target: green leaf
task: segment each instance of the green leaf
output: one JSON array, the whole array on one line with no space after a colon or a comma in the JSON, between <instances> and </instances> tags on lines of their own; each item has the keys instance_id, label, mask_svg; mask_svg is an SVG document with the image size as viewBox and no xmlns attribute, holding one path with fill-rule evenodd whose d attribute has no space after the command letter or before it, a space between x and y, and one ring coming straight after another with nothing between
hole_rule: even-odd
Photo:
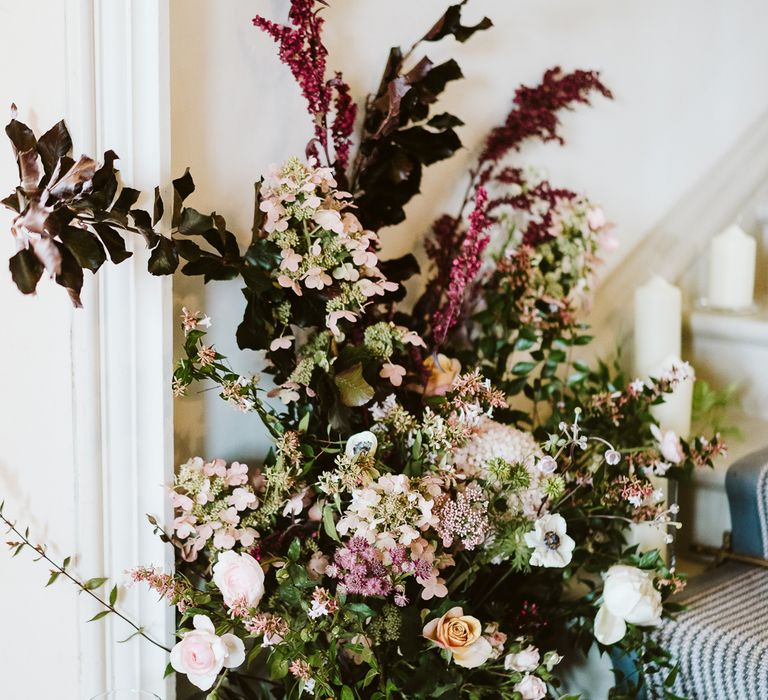
<instances>
[{"instance_id":1,"label":"green leaf","mask_svg":"<svg viewBox=\"0 0 768 700\"><path fill-rule=\"evenodd\" d=\"M94 590L102 586L108 579L107 577L96 577L88 580L82 584L82 588L86 590Z\"/></svg>"},{"instance_id":2,"label":"green leaf","mask_svg":"<svg viewBox=\"0 0 768 700\"><path fill-rule=\"evenodd\" d=\"M288 559L294 562L298 560L301 550L301 546L299 538L294 538L291 543L289 547L287 555Z\"/></svg>"},{"instance_id":3,"label":"green leaf","mask_svg":"<svg viewBox=\"0 0 768 700\"><path fill-rule=\"evenodd\" d=\"M337 542L342 542L337 532L333 514L333 510L330 505L326 505L323 510L323 523L326 534L333 540Z\"/></svg>"},{"instance_id":4,"label":"green leaf","mask_svg":"<svg viewBox=\"0 0 768 700\"><path fill-rule=\"evenodd\" d=\"M351 688L347 686L343 686L341 694L341 700L355 700L355 695Z\"/></svg>"},{"instance_id":5,"label":"green leaf","mask_svg":"<svg viewBox=\"0 0 768 700\"><path fill-rule=\"evenodd\" d=\"M118 587L116 584L112 589L109 596L109 605L114 606L117 600L118 594Z\"/></svg>"},{"instance_id":6,"label":"green leaf","mask_svg":"<svg viewBox=\"0 0 768 700\"><path fill-rule=\"evenodd\" d=\"M53 584L57 579L60 575L60 571L52 571L49 578L48 582L46 583L46 587L47 587Z\"/></svg>"},{"instance_id":7,"label":"green leaf","mask_svg":"<svg viewBox=\"0 0 768 700\"><path fill-rule=\"evenodd\" d=\"M527 375L537 366L536 362L523 361L515 363L512 369L512 374L518 376Z\"/></svg>"},{"instance_id":8,"label":"green leaf","mask_svg":"<svg viewBox=\"0 0 768 700\"><path fill-rule=\"evenodd\" d=\"M91 622L96 621L105 617L111 613L113 611L109 610L104 610L98 613L88 620L88 622Z\"/></svg>"},{"instance_id":9,"label":"green leaf","mask_svg":"<svg viewBox=\"0 0 768 700\"><path fill-rule=\"evenodd\" d=\"M9 267L13 281L19 290L24 294L31 294L35 292L37 284L42 276L43 270L42 264L32 250L28 249L22 249L10 258Z\"/></svg>"},{"instance_id":10,"label":"green leaf","mask_svg":"<svg viewBox=\"0 0 768 700\"><path fill-rule=\"evenodd\" d=\"M375 395L374 389L367 383L363 376L361 363L358 363L352 367L339 373L334 377L334 381L339 391L342 403L346 406L353 407L357 407L362 406L369 402Z\"/></svg>"}]
</instances>

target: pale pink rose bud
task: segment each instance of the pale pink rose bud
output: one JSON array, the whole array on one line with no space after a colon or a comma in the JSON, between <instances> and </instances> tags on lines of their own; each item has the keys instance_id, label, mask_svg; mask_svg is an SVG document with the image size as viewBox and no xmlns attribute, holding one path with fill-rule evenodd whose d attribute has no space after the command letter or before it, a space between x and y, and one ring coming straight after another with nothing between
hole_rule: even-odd
<instances>
[{"instance_id":1,"label":"pale pink rose bud","mask_svg":"<svg viewBox=\"0 0 768 700\"><path fill-rule=\"evenodd\" d=\"M213 568L213 580L221 593L227 606L232 606L235 601L244 600L249 607L256 607L264 594L264 573L260 565L253 557L246 553L240 554L229 551L220 554L216 563Z\"/></svg>"},{"instance_id":2,"label":"pale pink rose bud","mask_svg":"<svg viewBox=\"0 0 768 700\"><path fill-rule=\"evenodd\" d=\"M508 654L504 660L504 669L521 672L533 671L538 667L540 660L540 655L539 650L530 644L529 646L515 654Z\"/></svg>"},{"instance_id":3,"label":"pale pink rose bud","mask_svg":"<svg viewBox=\"0 0 768 700\"><path fill-rule=\"evenodd\" d=\"M514 691L518 692L522 695L522 700L540 700L546 697L547 691L546 684L537 676L526 674L520 682L513 687Z\"/></svg>"}]
</instances>

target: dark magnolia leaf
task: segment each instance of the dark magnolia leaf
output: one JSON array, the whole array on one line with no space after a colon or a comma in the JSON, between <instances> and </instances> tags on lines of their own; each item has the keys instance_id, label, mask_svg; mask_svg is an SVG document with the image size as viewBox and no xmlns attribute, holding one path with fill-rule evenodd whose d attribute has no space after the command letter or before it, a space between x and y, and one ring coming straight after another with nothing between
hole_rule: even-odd
<instances>
[{"instance_id":1,"label":"dark magnolia leaf","mask_svg":"<svg viewBox=\"0 0 768 700\"><path fill-rule=\"evenodd\" d=\"M436 42L450 35L454 36L459 42L464 42L472 36L475 32L488 29L494 25L488 17L484 17L478 24L471 26L461 25L461 11L467 0L463 0L460 3L450 6L444 14L428 32L422 40L427 41Z\"/></svg>"},{"instance_id":2,"label":"dark magnolia leaf","mask_svg":"<svg viewBox=\"0 0 768 700\"><path fill-rule=\"evenodd\" d=\"M464 125L464 122L460 119L449 113L443 113L432 117L427 121L427 125L436 129L446 129Z\"/></svg>"},{"instance_id":3,"label":"dark magnolia leaf","mask_svg":"<svg viewBox=\"0 0 768 700\"><path fill-rule=\"evenodd\" d=\"M379 268L388 280L396 282L402 282L420 273L420 269L419 265L414 255L409 253L399 258L379 262Z\"/></svg>"},{"instance_id":4,"label":"dark magnolia leaf","mask_svg":"<svg viewBox=\"0 0 768 700\"><path fill-rule=\"evenodd\" d=\"M72 143L70 135L63 119L55 125L38 140L37 149L43 164L44 171L46 176L50 177L59 161L63 157L69 154L72 148Z\"/></svg>"},{"instance_id":5,"label":"dark magnolia leaf","mask_svg":"<svg viewBox=\"0 0 768 700\"><path fill-rule=\"evenodd\" d=\"M174 241L164 236L159 236L157 244L152 251L148 263L148 271L152 274L157 276L171 274L175 271L179 264L179 260Z\"/></svg>"},{"instance_id":6,"label":"dark magnolia leaf","mask_svg":"<svg viewBox=\"0 0 768 700\"><path fill-rule=\"evenodd\" d=\"M108 150L104 155L104 161L102 165L93 176L91 190L87 195L82 198L83 204L92 208L105 210L109 208L117 192L118 187L117 176L117 172L114 167L114 163L118 158L117 154L112 150Z\"/></svg>"},{"instance_id":7,"label":"dark magnolia leaf","mask_svg":"<svg viewBox=\"0 0 768 700\"><path fill-rule=\"evenodd\" d=\"M188 207L183 209L178 226L179 233L190 235L201 234L213 228L213 218L209 215L204 215L192 208Z\"/></svg>"},{"instance_id":8,"label":"dark magnolia leaf","mask_svg":"<svg viewBox=\"0 0 768 700\"><path fill-rule=\"evenodd\" d=\"M16 191L4 199L0 201L0 203L7 208L12 210L17 213L20 213L22 208L18 191Z\"/></svg>"},{"instance_id":9,"label":"dark magnolia leaf","mask_svg":"<svg viewBox=\"0 0 768 700\"><path fill-rule=\"evenodd\" d=\"M430 69L423 78L413 85L422 91L422 99L428 99L432 101L443 92L448 82L463 78L463 74L458 64L454 59L451 59ZM427 95L423 95L424 91L426 91Z\"/></svg>"},{"instance_id":10,"label":"dark magnolia leaf","mask_svg":"<svg viewBox=\"0 0 768 700\"><path fill-rule=\"evenodd\" d=\"M59 244L46 235L43 235L38 238L31 238L30 243L35 254L38 259L43 265L49 274L53 276L59 273L62 268L62 258L59 248Z\"/></svg>"},{"instance_id":11,"label":"dark magnolia leaf","mask_svg":"<svg viewBox=\"0 0 768 700\"><path fill-rule=\"evenodd\" d=\"M33 294L42 275L44 268L33 251L29 249L22 249L10 258L9 267L13 280L19 290L24 294Z\"/></svg>"},{"instance_id":12,"label":"dark magnolia leaf","mask_svg":"<svg viewBox=\"0 0 768 700\"><path fill-rule=\"evenodd\" d=\"M243 319L238 327L236 335L237 342L239 349L250 349L255 350L266 349L272 336L273 326L269 321L272 317L272 310L268 302L259 294L248 289L243 289L243 293L247 301Z\"/></svg>"},{"instance_id":13,"label":"dark magnolia leaf","mask_svg":"<svg viewBox=\"0 0 768 700\"><path fill-rule=\"evenodd\" d=\"M274 288L274 281L270 273L263 270L263 269L250 266L244 266L241 270L241 275L247 287L251 290L259 292L266 292Z\"/></svg>"},{"instance_id":14,"label":"dark magnolia leaf","mask_svg":"<svg viewBox=\"0 0 768 700\"><path fill-rule=\"evenodd\" d=\"M260 192L263 180L260 180L254 184L254 216L252 229L252 233L255 238L261 230L265 216L265 213L261 211L260 207L261 199Z\"/></svg>"},{"instance_id":15,"label":"dark magnolia leaf","mask_svg":"<svg viewBox=\"0 0 768 700\"><path fill-rule=\"evenodd\" d=\"M176 248L180 257L188 261L196 261L202 256L202 250L194 241L187 239L175 239Z\"/></svg>"},{"instance_id":16,"label":"dark magnolia leaf","mask_svg":"<svg viewBox=\"0 0 768 700\"><path fill-rule=\"evenodd\" d=\"M127 214L136 203L141 195L139 191L128 187L124 187L117 199L111 207L112 211Z\"/></svg>"},{"instance_id":17,"label":"dark magnolia leaf","mask_svg":"<svg viewBox=\"0 0 768 700\"><path fill-rule=\"evenodd\" d=\"M460 139L452 129L439 132L430 131L423 127L417 126L406 129L397 132L393 138L398 144L414 155L424 164L428 165L450 157L457 150L462 146Z\"/></svg>"},{"instance_id":18,"label":"dark magnolia leaf","mask_svg":"<svg viewBox=\"0 0 768 700\"><path fill-rule=\"evenodd\" d=\"M59 236L61 232L65 231L75 217L77 213L67 207L60 207L50 212L45 221L45 232L52 238Z\"/></svg>"},{"instance_id":19,"label":"dark magnolia leaf","mask_svg":"<svg viewBox=\"0 0 768 700\"><path fill-rule=\"evenodd\" d=\"M156 246L159 236L153 229L150 215L145 211L141 209L132 209L129 213L136 227L143 236L148 247L153 248Z\"/></svg>"},{"instance_id":20,"label":"dark magnolia leaf","mask_svg":"<svg viewBox=\"0 0 768 700\"><path fill-rule=\"evenodd\" d=\"M132 256L132 252L126 250L125 242L122 237L113 227L106 223L96 223L93 227L106 249L112 262L117 265Z\"/></svg>"},{"instance_id":21,"label":"dark magnolia leaf","mask_svg":"<svg viewBox=\"0 0 768 700\"><path fill-rule=\"evenodd\" d=\"M400 76L390 82L387 88L387 102L386 107L387 111L385 116L372 138L378 139L388 135L400 126L400 108L402 99L408 92L411 88L404 77Z\"/></svg>"},{"instance_id":22,"label":"dark magnolia leaf","mask_svg":"<svg viewBox=\"0 0 768 700\"><path fill-rule=\"evenodd\" d=\"M201 251L201 256L196 260L188 263L182 269L182 273L188 276L197 276L202 275L206 283L212 280L220 280L218 281L233 279L239 275L239 269L235 266L226 264L223 259L215 255Z\"/></svg>"},{"instance_id":23,"label":"dark magnolia leaf","mask_svg":"<svg viewBox=\"0 0 768 700\"><path fill-rule=\"evenodd\" d=\"M154 192L153 215L152 223L155 227L162 218L164 214L164 204L160 192L159 186L156 186Z\"/></svg>"},{"instance_id":24,"label":"dark magnolia leaf","mask_svg":"<svg viewBox=\"0 0 768 700\"><path fill-rule=\"evenodd\" d=\"M179 225L183 202L195 191L195 185L188 167L182 176L172 182L174 194L173 199L172 227L176 227Z\"/></svg>"},{"instance_id":25,"label":"dark magnolia leaf","mask_svg":"<svg viewBox=\"0 0 768 700\"><path fill-rule=\"evenodd\" d=\"M74 256L81 267L95 273L106 260L106 254L104 248L100 242L96 235L85 229L73 226L69 226L66 230L61 232L59 235L63 243Z\"/></svg>"},{"instance_id":26,"label":"dark magnolia leaf","mask_svg":"<svg viewBox=\"0 0 768 700\"><path fill-rule=\"evenodd\" d=\"M26 151L34 150L37 142L33 132L27 125L13 118L5 128L6 133L13 145L15 154Z\"/></svg>"},{"instance_id":27,"label":"dark magnolia leaf","mask_svg":"<svg viewBox=\"0 0 768 700\"><path fill-rule=\"evenodd\" d=\"M342 371L334 376L334 381L339 391L342 403L346 406L351 407L359 407L364 405L370 401L375 395L374 388L364 379L362 371L362 365L359 363L350 368Z\"/></svg>"},{"instance_id":28,"label":"dark magnolia leaf","mask_svg":"<svg viewBox=\"0 0 768 700\"><path fill-rule=\"evenodd\" d=\"M40 164L40 159L36 150L30 150L18 153L18 162L20 178L20 185L23 192L30 195L35 194L38 190L41 177Z\"/></svg>"},{"instance_id":29,"label":"dark magnolia leaf","mask_svg":"<svg viewBox=\"0 0 768 700\"><path fill-rule=\"evenodd\" d=\"M50 194L56 198L68 198L80 191L85 183L91 181L94 177L96 170L96 162L91 158L87 156L82 156L50 190Z\"/></svg>"},{"instance_id":30,"label":"dark magnolia leaf","mask_svg":"<svg viewBox=\"0 0 768 700\"><path fill-rule=\"evenodd\" d=\"M74 306L78 308L83 307L80 298L83 282L83 270L72 253L62 244L58 242L54 242L59 252L61 259L61 265L60 272L55 275L55 281L60 285L67 289L71 300Z\"/></svg>"}]
</instances>

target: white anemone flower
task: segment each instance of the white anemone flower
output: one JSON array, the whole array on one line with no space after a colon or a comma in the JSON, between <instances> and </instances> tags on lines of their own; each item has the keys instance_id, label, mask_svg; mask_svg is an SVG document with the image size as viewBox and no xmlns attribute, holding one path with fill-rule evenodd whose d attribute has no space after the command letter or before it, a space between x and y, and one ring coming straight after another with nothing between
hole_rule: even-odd
<instances>
[{"instance_id":1,"label":"white anemone flower","mask_svg":"<svg viewBox=\"0 0 768 700\"><path fill-rule=\"evenodd\" d=\"M558 514L547 514L538 519L534 525L534 529L524 535L525 544L535 549L531 554L529 563L533 566L538 566L552 568L561 568L566 566L570 563L575 545L575 541L567 535L567 524L564 518Z\"/></svg>"}]
</instances>

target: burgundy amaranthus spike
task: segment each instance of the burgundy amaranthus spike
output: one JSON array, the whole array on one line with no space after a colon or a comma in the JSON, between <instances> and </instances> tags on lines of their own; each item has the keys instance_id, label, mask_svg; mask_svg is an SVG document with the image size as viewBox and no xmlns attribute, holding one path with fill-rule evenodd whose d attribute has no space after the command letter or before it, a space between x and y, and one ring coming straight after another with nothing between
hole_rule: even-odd
<instances>
[{"instance_id":1,"label":"burgundy amaranthus spike","mask_svg":"<svg viewBox=\"0 0 768 700\"><path fill-rule=\"evenodd\" d=\"M485 233L490 223L486 213L487 191L480 186L476 191L475 206L469 218L469 228L463 240L459 253L452 262L450 283L448 287L446 303L435 312L433 324L433 340L436 348L443 343L449 331L458 321L467 288L472 284L480 268L482 254L489 241L489 237Z\"/></svg>"},{"instance_id":2,"label":"burgundy amaranthus spike","mask_svg":"<svg viewBox=\"0 0 768 700\"><path fill-rule=\"evenodd\" d=\"M578 103L589 104L590 92L597 91L609 98L613 97L610 90L600 81L598 72L578 70L565 74L558 66L546 71L540 85L534 87L520 86L515 93L514 106L503 124L493 129L488 136L480 158L480 183L484 184L490 177L493 165L497 163L512 149L519 149L521 143L528 138L538 138L544 141L564 141L558 132L559 120L556 112Z\"/></svg>"},{"instance_id":3,"label":"burgundy amaranthus spike","mask_svg":"<svg viewBox=\"0 0 768 700\"><path fill-rule=\"evenodd\" d=\"M337 174L342 175L349 161L350 138L354 125L357 108L351 98L349 86L343 82L341 74L337 72L334 78L327 81L325 77L328 52L322 41L322 30L324 22L318 11L328 4L323 0L291 0L289 19L293 27L278 24L258 15L253 20L254 25L268 34L279 44L279 58L291 71L307 102L308 111L315 125L315 137L307 147L307 155L319 157L318 143L326 157L328 166L334 164L329 153L329 130L334 147ZM332 100L335 113L333 121L329 129L328 121Z\"/></svg>"}]
</instances>

